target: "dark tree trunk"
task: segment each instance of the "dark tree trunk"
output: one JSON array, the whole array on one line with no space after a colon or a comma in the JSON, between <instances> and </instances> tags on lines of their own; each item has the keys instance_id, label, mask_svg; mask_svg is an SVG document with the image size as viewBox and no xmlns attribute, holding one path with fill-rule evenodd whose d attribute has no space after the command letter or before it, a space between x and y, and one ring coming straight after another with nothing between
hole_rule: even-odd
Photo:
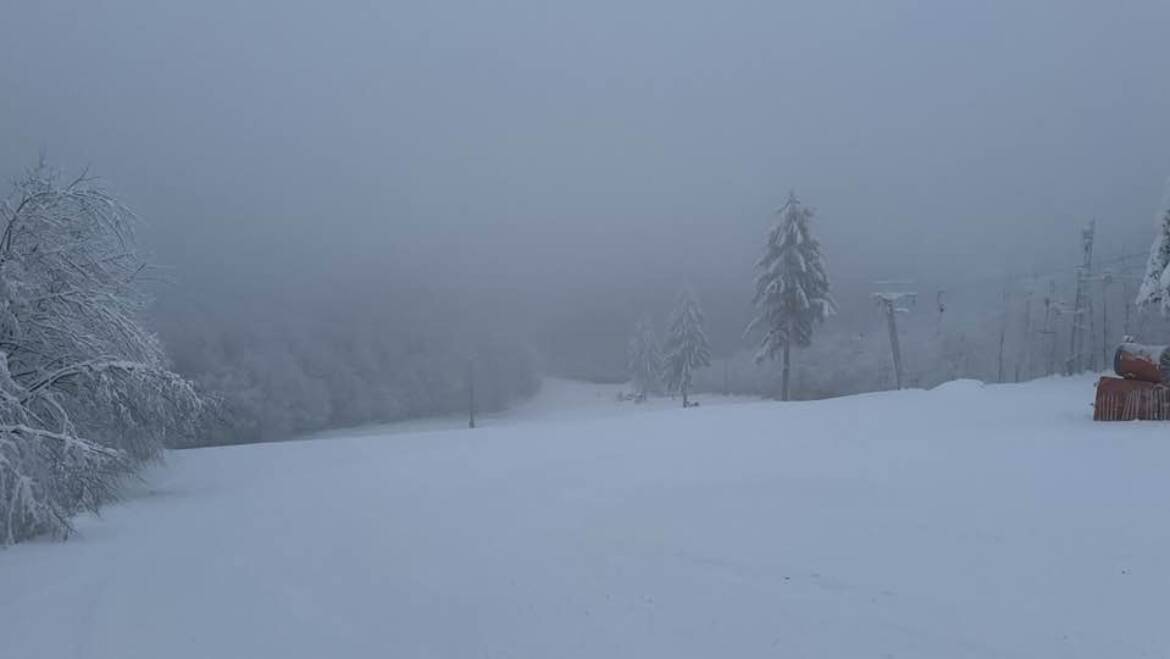
<instances>
[{"instance_id":1,"label":"dark tree trunk","mask_svg":"<svg viewBox=\"0 0 1170 659\"><path fill-rule=\"evenodd\" d=\"M783 354L782 383L781 400L786 401L790 400L790 372L791 368L790 347L790 340L785 342Z\"/></svg>"}]
</instances>

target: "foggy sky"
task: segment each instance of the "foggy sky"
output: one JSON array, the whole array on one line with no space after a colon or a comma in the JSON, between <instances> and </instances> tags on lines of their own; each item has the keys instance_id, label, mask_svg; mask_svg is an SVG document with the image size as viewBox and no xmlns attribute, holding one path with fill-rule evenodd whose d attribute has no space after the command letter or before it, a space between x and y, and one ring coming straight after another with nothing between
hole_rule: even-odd
<instances>
[{"instance_id":1,"label":"foggy sky","mask_svg":"<svg viewBox=\"0 0 1170 659\"><path fill-rule=\"evenodd\" d=\"M197 2L24 0L0 8L0 175L12 180L44 150L54 164L75 169L88 164L151 222L146 241L183 290L279 286L385 277L517 297L561 310L553 325L595 308L631 308L686 279L708 295L708 305L743 305L770 216L791 188L819 211L817 226L839 289L867 289L871 280L894 277L956 281L1075 262L1077 229L1092 216L1102 223L1101 254L1145 249L1170 167L1169 3L1036 1L654 2Z\"/></svg>"}]
</instances>

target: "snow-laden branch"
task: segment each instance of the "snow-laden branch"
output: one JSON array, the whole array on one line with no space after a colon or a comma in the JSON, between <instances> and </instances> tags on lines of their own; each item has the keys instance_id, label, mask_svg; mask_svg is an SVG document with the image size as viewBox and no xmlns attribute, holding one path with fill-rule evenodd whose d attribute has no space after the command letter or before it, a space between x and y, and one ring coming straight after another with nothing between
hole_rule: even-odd
<instances>
[{"instance_id":1,"label":"snow-laden branch","mask_svg":"<svg viewBox=\"0 0 1170 659\"><path fill-rule=\"evenodd\" d=\"M157 338L143 327L140 318L146 299L136 284L145 265L137 255L134 239L136 218L125 206L96 186L87 173L63 185L59 176L41 164L17 185L12 201L0 204L0 397L0 545L45 532L67 533L69 517L78 510L91 509L113 496L118 482L136 463L157 457L163 445L192 433L203 403L189 383L170 371Z\"/></svg>"}]
</instances>

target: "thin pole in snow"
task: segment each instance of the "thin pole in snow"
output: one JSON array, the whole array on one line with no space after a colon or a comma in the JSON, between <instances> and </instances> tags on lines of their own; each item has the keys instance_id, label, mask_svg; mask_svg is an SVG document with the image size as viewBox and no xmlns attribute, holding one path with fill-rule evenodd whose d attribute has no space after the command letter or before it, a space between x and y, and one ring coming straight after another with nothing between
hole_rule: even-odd
<instances>
[{"instance_id":1,"label":"thin pole in snow","mask_svg":"<svg viewBox=\"0 0 1170 659\"><path fill-rule=\"evenodd\" d=\"M1004 307L1002 312L1001 329L999 338L997 368L997 382L1001 383L1005 381L1005 373L1004 352L1005 350L1010 303L1009 290L1005 283L1002 294Z\"/></svg>"},{"instance_id":2,"label":"thin pole in snow","mask_svg":"<svg viewBox=\"0 0 1170 659\"><path fill-rule=\"evenodd\" d=\"M469 419L468 426L471 429L476 428L476 409L475 386L475 371L473 358L468 358L467 365L468 414Z\"/></svg>"},{"instance_id":3,"label":"thin pole in snow","mask_svg":"<svg viewBox=\"0 0 1170 659\"><path fill-rule=\"evenodd\" d=\"M1090 346L1092 315L1088 308L1091 303L1091 297L1087 289L1088 281L1091 276L1093 248L1095 235L1095 220L1091 220L1082 231L1082 263L1076 274L1076 288L1072 316L1072 325L1069 342L1068 374L1074 374L1087 367L1090 359L1086 359L1086 352L1090 355L1095 352ZM1085 333L1086 328L1090 331L1090 336L1086 340Z\"/></svg>"}]
</instances>

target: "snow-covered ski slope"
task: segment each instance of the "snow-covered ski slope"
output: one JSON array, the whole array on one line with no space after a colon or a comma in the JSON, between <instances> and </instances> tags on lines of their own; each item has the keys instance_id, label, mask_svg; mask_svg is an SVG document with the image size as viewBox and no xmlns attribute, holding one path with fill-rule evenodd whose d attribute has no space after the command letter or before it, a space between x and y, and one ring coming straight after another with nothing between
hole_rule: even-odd
<instances>
[{"instance_id":1,"label":"snow-covered ski slope","mask_svg":"<svg viewBox=\"0 0 1170 659\"><path fill-rule=\"evenodd\" d=\"M475 431L438 429L174 453L134 498L79 522L80 535L67 543L31 543L0 552L0 656L7 658L178 659L213 658L556 657L948 657L1166 657L1170 643L1170 424L1095 424L1090 421L1091 379L1073 378L995 387L960 381L935 390L877 394L812 403L712 404L688 410L616 403L613 389L553 382L543 400Z\"/></svg>"}]
</instances>

